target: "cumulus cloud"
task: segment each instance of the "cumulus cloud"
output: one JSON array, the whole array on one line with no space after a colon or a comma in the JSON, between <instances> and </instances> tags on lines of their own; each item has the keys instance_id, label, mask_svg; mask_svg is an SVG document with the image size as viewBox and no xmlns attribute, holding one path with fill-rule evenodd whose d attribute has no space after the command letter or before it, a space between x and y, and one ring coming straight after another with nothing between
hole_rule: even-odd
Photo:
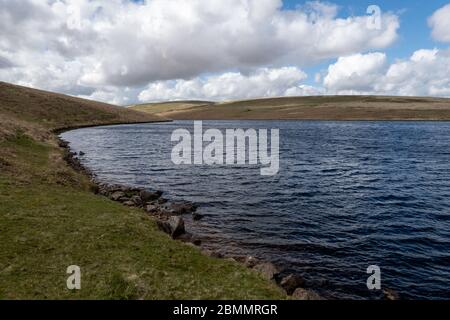
<instances>
[{"instance_id":1,"label":"cumulus cloud","mask_svg":"<svg viewBox=\"0 0 450 320\"><path fill-rule=\"evenodd\" d=\"M323 60L364 51L385 48L395 41L399 24L398 17L388 13L382 14L380 28L368 28L371 18L365 15L342 18L338 16L338 7L330 3L311 2L292 10L282 9L282 0L163 0L141 1L111 0L54 0L50 1L32 0L0 0L0 51L4 67L0 68L0 79L22 84L79 95L105 96L130 92L154 82L178 79L189 81L205 74L228 72L232 70L248 73L263 67L280 68L287 65L304 66Z\"/></svg>"},{"instance_id":2,"label":"cumulus cloud","mask_svg":"<svg viewBox=\"0 0 450 320\"><path fill-rule=\"evenodd\" d=\"M324 79L324 84L330 92L340 93L363 92L372 91L375 83L381 76L386 63L386 55L383 53L371 53L367 54L358 54L345 57L340 57L336 63L329 66L328 73Z\"/></svg>"},{"instance_id":3,"label":"cumulus cloud","mask_svg":"<svg viewBox=\"0 0 450 320\"><path fill-rule=\"evenodd\" d=\"M430 17L428 21L429 25L432 29L432 35L435 40L443 42L450 42L450 3L438 10Z\"/></svg>"},{"instance_id":4,"label":"cumulus cloud","mask_svg":"<svg viewBox=\"0 0 450 320\"><path fill-rule=\"evenodd\" d=\"M378 91L385 92L398 95L441 96L445 97L450 96L450 50L418 50L407 60L398 62L391 65L386 74L380 81Z\"/></svg>"},{"instance_id":5,"label":"cumulus cloud","mask_svg":"<svg viewBox=\"0 0 450 320\"><path fill-rule=\"evenodd\" d=\"M247 75L238 72L230 72L219 75L211 76L203 78L196 78L192 80L185 80L167 81L154 83L148 86L148 88L140 93L139 100L143 102L152 101L193 99L206 100L214 100L241 99L259 97L267 97L291 95L306 94L309 90L300 83L307 78L306 74L298 68L292 67L286 67L277 69L262 68Z\"/></svg>"},{"instance_id":6,"label":"cumulus cloud","mask_svg":"<svg viewBox=\"0 0 450 320\"><path fill-rule=\"evenodd\" d=\"M359 54L341 58L334 64L329 67L327 76L325 77L324 85L329 94L371 94L417 96L435 96L450 97L450 51L434 49L430 50L422 49L416 51L407 59L397 61L389 65L386 64L386 56L382 53L371 53L363 55Z\"/></svg>"}]
</instances>

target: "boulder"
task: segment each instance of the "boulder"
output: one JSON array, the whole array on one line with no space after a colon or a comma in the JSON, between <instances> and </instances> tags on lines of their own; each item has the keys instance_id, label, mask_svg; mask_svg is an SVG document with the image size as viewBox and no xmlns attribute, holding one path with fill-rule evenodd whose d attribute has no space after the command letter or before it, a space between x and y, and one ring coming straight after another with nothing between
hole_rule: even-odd
<instances>
[{"instance_id":1,"label":"boulder","mask_svg":"<svg viewBox=\"0 0 450 320\"><path fill-rule=\"evenodd\" d=\"M79 154L79 156L83 156L86 154L82 151L80 151Z\"/></svg>"},{"instance_id":2,"label":"boulder","mask_svg":"<svg viewBox=\"0 0 450 320\"><path fill-rule=\"evenodd\" d=\"M116 191L114 192L110 195L110 199L114 201L119 201L124 198L126 198L126 194L124 192L120 191Z\"/></svg>"},{"instance_id":3,"label":"boulder","mask_svg":"<svg viewBox=\"0 0 450 320\"><path fill-rule=\"evenodd\" d=\"M69 147L69 143L68 142L61 139L59 139L58 143L59 147L63 148L67 148Z\"/></svg>"},{"instance_id":4,"label":"boulder","mask_svg":"<svg viewBox=\"0 0 450 320\"><path fill-rule=\"evenodd\" d=\"M162 206L162 210L166 213L170 215L181 215L186 214L193 213L196 211L197 207L193 203L185 201L182 201L178 202L173 202L166 204Z\"/></svg>"},{"instance_id":5,"label":"boulder","mask_svg":"<svg viewBox=\"0 0 450 320\"><path fill-rule=\"evenodd\" d=\"M145 208L146 212L150 213L154 214L152 213L157 213L159 208L158 206L151 204L149 206L148 204Z\"/></svg>"},{"instance_id":6,"label":"boulder","mask_svg":"<svg viewBox=\"0 0 450 320\"><path fill-rule=\"evenodd\" d=\"M169 201L166 199L161 197L162 198L160 198L157 200L157 204L160 205L167 203Z\"/></svg>"},{"instance_id":7,"label":"boulder","mask_svg":"<svg viewBox=\"0 0 450 320\"><path fill-rule=\"evenodd\" d=\"M208 249L204 249L206 250L202 250L202 253L207 256L220 259L224 258L224 255L222 253L215 251L210 250Z\"/></svg>"},{"instance_id":8,"label":"boulder","mask_svg":"<svg viewBox=\"0 0 450 320\"><path fill-rule=\"evenodd\" d=\"M400 300L400 298L397 292L391 289L387 288L385 289L383 289L384 298L387 300L395 301Z\"/></svg>"},{"instance_id":9,"label":"boulder","mask_svg":"<svg viewBox=\"0 0 450 320\"><path fill-rule=\"evenodd\" d=\"M140 196L136 195L134 196L132 196L130 200L131 201L136 205L134 206L138 206L138 207L142 205L142 201Z\"/></svg>"},{"instance_id":10,"label":"boulder","mask_svg":"<svg viewBox=\"0 0 450 320\"><path fill-rule=\"evenodd\" d=\"M315 301L320 300L324 300L320 295L313 291L302 288L297 288L294 292L292 296L293 299L298 300L313 300Z\"/></svg>"},{"instance_id":11,"label":"boulder","mask_svg":"<svg viewBox=\"0 0 450 320\"><path fill-rule=\"evenodd\" d=\"M275 278L275 276L279 274L279 271L277 267L273 264L269 262L264 262L266 263L261 263L254 266L253 269L263 275L263 277L269 280L271 280Z\"/></svg>"},{"instance_id":12,"label":"boulder","mask_svg":"<svg viewBox=\"0 0 450 320\"><path fill-rule=\"evenodd\" d=\"M185 228L184 221L181 217L177 216L173 216L166 220L158 220L157 223L159 229L168 234L174 239L186 233Z\"/></svg>"},{"instance_id":13,"label":"boulder","mask_svg":"<svg viewBox=\"0 0 450 320\"><path fill-rule=\"evenodd\" d=\"M260 261L256 258L252 256L248 256L244 258L243 262L246 267L251 268L255 267L259 262Z\"/></svg>"},{"instance_id":14,"label":"boulder","mask_svg":"<svg viewBox=\"0 0 450 320\"><path fill-rule=\"evenodd\" d=\"M201 241L201 240L197 238L193 235L189 233L184 233L186 234L181 235L176 239L186 243L190 243L194 245L195 246L200 246L202 242Z\"/></svg>"},{"instance_id":15,"label":"boulder","mask_svg":"<svg viewBox=\"0 0 450 320\"><path fill-rule=\"evenodd\" d=\"M305 285L305 280L300 276L292 274L290 274L282 279L280 283L280 286L286 291L288 295L292 295L297 288L302 287Z\"/></svg>"},{"instance_id":16,"label":"boulder","mask_svg":"<svg viewBox=\"0 0 450 320\"><path fill-rule=\"evenodd\" d=\"M130 207L134 207L136 206L134 202L130 200L128 201L123 202L123 205Z\"/></svg>"},{"instance_id":17,"label":"boulder","mask_svg":"<svg viewBox=\"0 0 450 320\"><path fill-rule=\"evenodd\" d=\"M204 215L202 215L198 213L194 212L192 215L194 221L199 221L204 218Z\"/></svg>"},{"instance_id":18,"label":"boulder","mask_svg":"<svg viewBox=\"0 0 450 320\"><path fill-rule=\"evenodd\" d=\"M161 197L163 193L160 191L152 192L144 190L142 190L139 195L143 203L154 201L157 200Z\"/></svg>"}]
</instances>

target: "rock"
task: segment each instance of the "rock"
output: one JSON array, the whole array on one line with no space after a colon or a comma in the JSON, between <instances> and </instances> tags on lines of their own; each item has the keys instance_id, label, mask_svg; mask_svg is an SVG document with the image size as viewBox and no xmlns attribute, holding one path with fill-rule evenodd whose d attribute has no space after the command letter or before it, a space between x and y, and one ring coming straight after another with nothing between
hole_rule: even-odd
<instances>
[{"instance_id":1,"label":"rock","mask_svg":"<svg viewBox=\"0 0 450 320\"><path fill-rule=\"evenodd\" d=\"M168 200L164 198L160 198L157 200L157 204L160 205L164 204L168 202Z\"/></svg>"},{"instance_id":2,"label":"rock","mask_svg":"<svg viewBox=\"0 0 450 320\"><path fill-rule=\"evenodd\" d=\"M134 206L138 206L138 207L142 205L142 201L140 196L136 195L134 196L132 196L130 200L131 201L136 205Z\"/></svg>"},{"instance_id":3,"label":"rock","mask_svg":"<svg viewBox=\"0 0 450 320\"><path fill-rule=\"evenodd\" d=\"M168 234L174 239L186 233L185 229L184 220L180 217L176 216L172 216L166 221L162 220L158 220L157 223L159 229Z\"/></svg>"},{"instance_id":4,"label":"rock","mask_svg":"<svg viewBox=\"0 0 450 320\"><path fill-rule=\"evenodd\" d=\"M86 154L82 151L80 151L79 154L79 156L83 156Z\"/></svg>"},{"instance_id":5,"label":"rock","mask_svg":"<svg viewBox=\"0 0 450 320\"><path fill-rule=\"evenodd\" d=\"M384 298L387 300L395 301L400 300L400 298L397 292L391 289L387 288L385 289L383 289Z\"/></svg>"},{"instance_id":6,"label":"rock","mask_svg":"<svg viewBox=\"0 0 450 320\"><path fill-rule=\"evenodd\" d=\"M204 215L199 214L194 212L192 215L194 221L199 221L204 218Z\"/></svg>"},{"instance_id":7,"label":"rock","mask_svg":"<svg viewBox=\"0 0 450 320\"><path fill-rule=\"evenodd\" d=\"M292 296L293 299L298 300L313 300L315 301L320 300L324 300L320 295L313 291L302 288L297 288L294 292Z\"/></svg>"},{"instance_id":8,"label":"rock","mask_svg":"<svg viewBox=\"0 0 450 320\"><path fill-rule=\"evenodd\" d=\"M152 205L147 205L145 208L146 212L150 213L154 213L158 212L158 209L159 207L155 205L150 204Z\"/></svg>"},{"instance_id":9,"label":"rock","mask_svg":"<svg viewBox=\"0 0 450 320\"><path fill-rule=\"evenodd\" d=\"M193 203L189 202L185 201L187 202L183 202L175 203L175 209L184 213L185 214L191 213L195 213L197 209L197 206Z\"/></svg>"},{"instance_id":10,"label":"rock","mask_svg":"<svg viewBox=\"0 0 450 320\"><path fill-rule=\"evenodd\" d=\"M168 214L173 215L181 215L195 212L197 208L193 203L185 201L180 201L182 202L173 202L162 206L162 210Z\"/></svg>"},{"instance_id":11,"label":"rock","mask_svg":"<svg viewBox=\"0 0 450 320\"><path fill-rule=\"evenodd\" d=\"M264 262L266 263L260 263L253 267L253 271L254 270L262 274L266 279L271 280L275 278L275 276L279 274L279 271L275 265L269 262Z\"/></svg>"},{"instance_id":12,"label":"rock","mask_svg":"<svg viewBox=\"0 0 450 320\"><path fill-rule=\"evenodd\" d=\"M123 202L123 205L130 207L132 207L136 206L134 202L132 201L127 201Z\"/></svg>"},{"instance_id":13,"label":"rock","mask_svg":"<svg viewBox=\"0 0 450 320\"><path fill-rule=\"evenodd\" d=\"M207 256L215 258L221 259L225 256L221 253L216 251L213 251L208 249L204 249L206 250L202 250L202 253Z\"/></svg>"},{"instance_id":14,"label":"rock","mask_svg":"<svg viewBox=\"0 0 450 320\"><path fill-rule=\"evenodd\" d=\"M171 227L172 231L172 237L175 238L185 233L185 227L184 220L180 217L170 217L169 219L169 223Z\"/></svg>"},{"instance_id":15,"label":"rock","mask_svg":"<svg viewBox=\"0 0 450 320\"><path fill-rule=\"evenodd\" d=\"M120 191L116 191L114 192L110 195L110 199L114 201L119 201L124 198L126 198L126 196L124 192Z\"/></svg>"},{"instance_id":16,"label":"rock","mask_svg":"<svg viewBox=\"0 0 450 320\"><path fill-rule=\"evenodd\" d=\"M186 232L185 234L181 235L176 239L186 243L190 243L194 245L195 246L200 246L202 242L201 241L201 240L197 238L193 235L189 233Z\"/></svg>"},{"instance_id":17,"label":"rock","mask_svg":"<svg viewBox=\"0 0 450 320\"><path fill-rule=\"evenodd\" d=\"M157 200L161 197L163 193L160 191L152 192L144 190L142 190L139 195L143 203L154 201Z\"/></svg>"},{"instance_id":18,"label":"rock","mask_svg":"<svg viewBox=\"0 0 450 320\"><path fill-rule=\"evenodd\" d=\"M251 268L255 267L259 262L259 260L254 257L250 256L248 256L244 258L243 262L246 267Z\"/></svg>"},{"instance_id":19,"label":"rock","mask_svg":"<svg viewBox=\"0 0 450 320\"><path fill-rule=\"evenodd\" d=\"M290 274L282 279L280 283L280 286L286 291L288 295L292 295L297 288L302 287L305 285L305 280L300 276L292 274Z\"/></svg>"},{"instance_id":20,"label":"rock","mask_svg":"<svg viewBox=\"0 0 450 320\"><path fill-rule=\"evenodd\" d=\"M68 142L63 140L59 140L58 143L59 147L63 148L67 148L69 147L69 143Z\"/></svg>"}]
</instances>

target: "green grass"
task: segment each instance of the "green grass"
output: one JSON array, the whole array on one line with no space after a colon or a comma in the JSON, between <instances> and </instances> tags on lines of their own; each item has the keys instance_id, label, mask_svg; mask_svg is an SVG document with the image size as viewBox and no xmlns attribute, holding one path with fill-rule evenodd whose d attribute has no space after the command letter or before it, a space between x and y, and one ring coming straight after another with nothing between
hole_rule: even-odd
<instances>
[{"instance_id":1,"label":"green grass","mask_svg":"<svg viewBox=\"0 0 450 320\"><path fill-rule=\"evenodd\" d=\"M66 167L62 161L59 149L47 143L35 141L23 135L0 143L0 217L0 299L281 299L285 297L275 285L265 280L259 275L235 263L203 256L197 249L175 241L158 231L153 220L142 211L125 207L89 192L89 182L86 178ZM66 268L71 265L80 265L82 274L82 290L70 292L66 287Z\"/></svg>"}]
</instances>

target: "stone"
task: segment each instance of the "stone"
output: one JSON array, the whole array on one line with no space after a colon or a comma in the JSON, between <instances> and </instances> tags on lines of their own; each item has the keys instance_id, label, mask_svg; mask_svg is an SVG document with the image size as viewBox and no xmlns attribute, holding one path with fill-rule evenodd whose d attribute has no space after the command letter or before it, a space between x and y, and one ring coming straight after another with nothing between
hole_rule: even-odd
<instances>
[{"instance_id":1,"label":"stone","mask_svg":"<svg viewBox=\"0 0 450 320\"><path fill-rule=\"evenodd\" d=\"M123 202L123 205L130 207L134 207L135 205L136 204L132 201L127 201Z\"/></svg>"},{"instance_id":2,"label":"stone","mask_svg":"<svg viewBox=\"0 0 450 320\"><path fill-rule=\"evenodd\" d=\"M172 237L175 238L185 233L185 227L184 220L180 217L175 217L175 216L169 218L169 222L172 232Z\"/></svg>"},{"instance_id":3,"label":"stone","mask_svg":"<svg viewBox=\"0 0 450 320\"><path fill-rule=\"evenodd\" d=\"M160 191L152 192L144 190L142 190L139 195L143 203L154 201L157 200L161 197L163 193Z\"/></svg>"},{"instance_id":4,"label":"stone","mask_svg":"<svg viewBox=\"0 0 450 320\"><path fill-rule=\"evenodd\" d=\"M86 154L82 151L80 151L79 154L79 156L83 156Z\"/></svg>"},{"instance_id":5,"label":"stone","mask_svg":"<svg viewBox=\"0 0 450 320\"><path fill-rule=\"evenodd\" d=\"M199 214L194 212L192 215L194 221L199 221L204 218L204 215Z\"/></svg>"},{"instance_id":6,"label":"stone","mask_svg":"<svg viewBox=\"0 0 450 320\"><path fill-rule=\"evenodd\" d=\"M260 263L253 267L253 269L261 274L265 278L269 280L273 280L275 277L275 276L279 274L279 271L277 267L273 264L269 262L264 262L266 263Z\"/></svg>"},{"instance_id":7,"label":"stone","mask_svg":"<svg viewBox=\"0 0 450 320\"><path fill-rule=\"evenodd\" d=\"M384 298L387 300L395 301L400 300L400 298L397 292L391 289L387 288L385 289L383 289Z\"/></svg>"},{"instance_id":8,"label":"stone","mask_svg":"<svg viewBox=\"0 0 450 320\"><path fill-rule=\"evenodd\" d=\"M114 201L120 201L121 199L126 197L125 193L121 191L116 191L114 192L110 195L110 199Z\"/></svg>"},{"instance_id":9,"label":"stone","mask_svg":"<svg viewBox=\"0 0 450 320\"><path fill-rule=\"evenodd\" d=\"M166 212L167 214L176 215L181 215L195 212L197 208L193 203L185 201L181 201L179 202L174 202L166 204L162 207L162 210Z\"/></svg>"},{"instance_id":10,"label":"stone","mask_svg":"<svg viewBox=\"0 0 450 320\"><path fill-rule=\"evenodd\" d=\"M179 237L186 233L185 229L184 220L180 217L176 216L172 216L167 220L158 220L157 223L159 229L168 234L174 239Z\"/></svg>"},{"instance_id":11,"label":"stone","mask_svg":"<svg viewBox=\"0 0 450 320\"><path fill-rule=\"evenodd\" d=\"M314 300L312 301L324 300L320 295L313 291L302 288L297 288L294 292L292 296L293 299L298 300Z\"/></svg>"},{"instance_id":12,"label":"stone","mask_svg":"<svg viewBox=\"0 0 450 320\"><path fill-rule=\"evenodd\" d=\"M160 197L157 201L157 204L161 205L166 203L169 201L166 199L161 197L161 199Z\"/></svg>"},{"instance_id":13,"label":"stone","mask_svg":"<svg viewBox=\"0 0 450 320\"><path fill-rule=\"evenodd\" d=\"M302 287L305 285L305 280L300 276L292 274L290 274L282 279L280 283L280 286L286 291L288 295L292 295L297 288Z\"/></svg>"},{"instance_id":14,"label":"stone","mask_svg":"<svg viewBox=\"0 0 450 320\"><path fill-rule=\"evenodd\" d=\"M213 251L208 249L204 249L206 250L202 250L202 253L207 256L215 258L221 259L225 256L221 253L216 251Z\"/></svg>"},{"instance_id":15,"label":"stone","mask_svg":"<svg viewBox=\"0 0 450 320\"><path fill-rule=\"evenodd\" d=\"M141 206L142 205L142 201L140 196L136 195L134 196L132 196L130 200L131 201L137 206Z\"/></svg>"},{"instance_id":16,"label":"stone","mask_svg":"<svg viewBox=\"0 0 450 320\"><path fill-rule=\"evenodd\" d=\"M255 267L259 262L260 261L256 258L251 256L248 256L244 258L243 262L246 267L251 268Z\"/></svg>"},{"instance_id":17,"label":"stone","mask_svg":"<svg viewBox=\"0 0 450 320\"><path fill-rule=\"evenodd\" d=\"M146 212L150 213L154 213L158 212L158 206L150 204L151 205L147 205L145 208Z\"/></svg>"}]
</instances>

